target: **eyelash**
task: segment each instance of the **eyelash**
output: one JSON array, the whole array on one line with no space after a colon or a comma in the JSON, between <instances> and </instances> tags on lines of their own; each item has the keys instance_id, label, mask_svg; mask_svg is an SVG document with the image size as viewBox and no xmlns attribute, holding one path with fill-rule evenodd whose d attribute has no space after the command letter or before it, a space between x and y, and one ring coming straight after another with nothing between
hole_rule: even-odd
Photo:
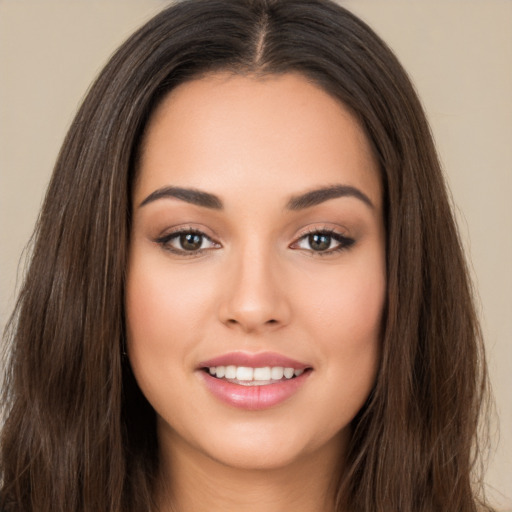
<instances>
[{"instance_id":1,"label":"eyelash","mask_svg":"<svg viewBox=\"0 0 512 512\"><path fill-rule=\"evenodd\" d=\"M185 228L174 231L155 240L156 243L160 245L163 249L175 254L185 257L191 257L198 256L211 249L221 247L220 244L214 241L202 231L192 228ZM173 240L177 240L181 237L187 235L195 235L201 238L201 246L205 240L209 241L214 247L208 248L199 248L198 250L194 250L179 249L172 246L171 243Z\"/></svg>"},{"instance_id":2,"label":"eyelash","mask_svg":"<svg viewBox=\"0 0 512 512\"><path fill-rule=\"evenodd\" d=\"M186 228L177 230L156 239L155 242L161 246L165 250L183 257L193 257L202 255L205 252L215 248L219 248L222 246L213 240L202 231L192 228ZM325 228L323 229L313 229L303 234L294 242L289 247L293 249L300 249L311 252L314 256L328 256L348 249L355 243L354 239L345 236L332 229ZM314 235L329 237L331 246L333 239L339 244L336 247L325 250L317 251L310 249L302 248L297 246L300 242ZM178 240L181 236L194 235L200 237L202 246L205 240L211 243L214 247L202 248L194 250L179 249L171 245L171 241Z\"/></svg>"},{"instance_id":3,"label":"eyelash","mask_svg":"<svg viewBox=\"0 0 512 512\"><path fill-rule=\"evenodd\" d=\"M327 256L335 254L348 249L355 243L354 239L343 235L335 230L327 228L323 228L321 229L312 229L301 235L296 241L292 243L290 247L296 246L301 241L315 235L325 236L331 238L331 244L334 239L338 244L336 247L321 251L316 251L312 249L303 249L309 251L315 256Z\"/></svg>"}]
</instances>

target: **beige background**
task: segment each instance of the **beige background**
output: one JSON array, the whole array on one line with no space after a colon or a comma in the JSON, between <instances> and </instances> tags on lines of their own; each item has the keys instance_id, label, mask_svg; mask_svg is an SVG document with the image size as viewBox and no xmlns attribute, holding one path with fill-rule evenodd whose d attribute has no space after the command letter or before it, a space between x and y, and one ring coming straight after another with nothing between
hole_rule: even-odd
<instances>
[{"instance_id":1,"label":"beige background","mask_svg":"<svg viewBox=\"0 0 512 512\"><path fill-rule=\"evenodd\" d=\"M482 316L501 431L499 445L497 437L488 472L489 491L500 510L512 510L512 101L512 0L431 0L424 2L389 0L349 0L344 3L377 30L396 52L411 75L427 110L452 191L463 235L479 292ZM18 261L31 232L58 149L78 103L92 80L113 50L138 26L165 5L164 1L90 0L0 0L0 329L4 326L15 296Z\"/></svg>"}]
</instances>

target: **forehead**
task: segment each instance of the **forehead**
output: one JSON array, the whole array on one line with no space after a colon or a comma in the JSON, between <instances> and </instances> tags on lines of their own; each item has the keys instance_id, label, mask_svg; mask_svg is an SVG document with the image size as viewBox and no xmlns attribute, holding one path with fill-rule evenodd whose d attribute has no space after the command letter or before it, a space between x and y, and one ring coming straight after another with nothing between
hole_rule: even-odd
<instances>
[{"instance_id":1,"label":"forehead","mask_svg":"<svg viewBox=\"0 0 512 512\"><path fill-rule=\"evenodd\" d=\"M138 197L150 193L160 186L171 185L201 188L222 195L243 184L254 189L290 188L290 194L312 186L327 185L340 182L363 188L375 204L379 204L381 195L379 174L368 140L356 119L342 103L300 74L289 74L258 77L216 73L180 85L167 95L151 117L142 144L138 183L134 194Z\"/></svg>"}]
</instances>

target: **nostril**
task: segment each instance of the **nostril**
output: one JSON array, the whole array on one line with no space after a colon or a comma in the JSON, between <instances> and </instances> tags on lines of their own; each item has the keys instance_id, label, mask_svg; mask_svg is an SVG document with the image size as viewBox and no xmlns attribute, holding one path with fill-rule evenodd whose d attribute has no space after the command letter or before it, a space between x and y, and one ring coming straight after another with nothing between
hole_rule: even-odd
<instances>
[{"instance_id":1,"label":"nostril","mask_svg":"<svg viewBox=\"0 0 512 512\"><path fill-rule=\"evenodd\" d=\"M271 318L267 320L263 320L257 321L256 319L244 318L236 319L238 318L227 318L225 321L225 325L230 328L240 328L246 332L250 332L255 331L261 329L273 329L278 328L281 322L275 318Z\"/></svg>"},{"instance_id":2,"label":"nostril","mask_svg":"<svg viewBox=\"0 0 512 512\"><path fill-rule=\"evenodd\" d=\"M240 323L238 320L234 319L230 318L232 319L228 319L227 322L228 323L232 325L236 325ZM270 319L263 323L268 324L276 324L279 322L275 319Z\"/></svg>"}]
</instances>

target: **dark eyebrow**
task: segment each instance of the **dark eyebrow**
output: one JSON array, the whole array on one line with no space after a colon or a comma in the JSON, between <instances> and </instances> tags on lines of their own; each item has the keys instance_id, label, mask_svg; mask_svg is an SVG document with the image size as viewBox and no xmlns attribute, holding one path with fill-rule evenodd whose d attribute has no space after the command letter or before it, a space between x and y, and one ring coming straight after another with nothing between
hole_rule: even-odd
<instances>
[{"instance_id":1,"label":"dark eyebrow","mask_svg":"<svg viewBox=\"0 0 512 512\"><path fill-rule=\"evenodd\" d=\"M222 201L216 196L212 194L194 189L169 186L155 190L140 203L139 208L159 199L166 198L174 198L199 206L207 208L220 210L223 209Z\"/></svg>"},{"instance_id":2,"label":"dark eyebrow","mask_svg":"<svg viewBox=\"0 0 512 512\"><path fill-rule=\"evenodd\" d=\"M315 206L331 199L342 197L354 197L360 200L371 208L375 208L369 197L360 190L354 187L345 185L333 185L327 187L319 188L291 198L287 204L287 209L292 210L300 210Z\"/></svg>"}]
</instances>

